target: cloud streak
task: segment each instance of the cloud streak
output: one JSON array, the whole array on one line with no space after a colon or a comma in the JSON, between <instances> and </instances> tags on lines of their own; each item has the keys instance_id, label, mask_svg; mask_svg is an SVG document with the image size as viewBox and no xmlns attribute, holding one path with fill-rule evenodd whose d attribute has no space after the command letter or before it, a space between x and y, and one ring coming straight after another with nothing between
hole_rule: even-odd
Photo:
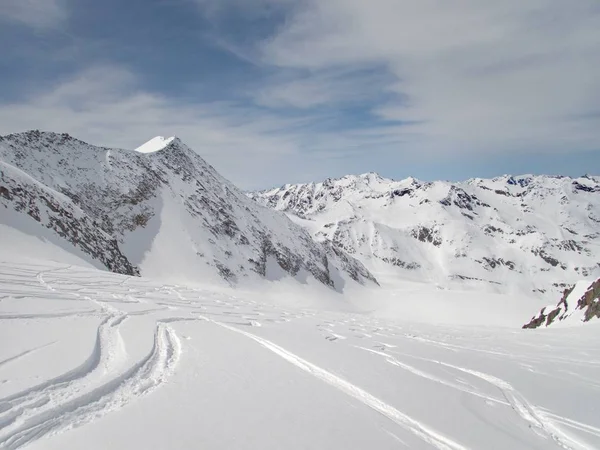
<instances>
[{"instance_id":1,"label":"cloud streak","mask_svg":"<svg viewBox=\"0 0 600 450\"><path fill-rule=\"evenodd\" d=\"M263 188L274 184L327 176L332 168L330 161L349 154L356 145L353 138L329 131L327 127L315 131L315 123L327 122L327 114L292 115L286 116L235 102L184 102L142 89L137 76L122 66L110 65L99 65L84 70L57 83L48 90L21 101L0 105L0 135L32 129L66 132L95 145L132 149L156 135L178 136L233 181L244 188Z\"/></svg>"},{"instance_id":2,"label":"cloud streak","mask_svg":"<svg viewBox=\"0 0 600 450\"><path fill-rule=\"evenodd\" d=\"M68 12L64 0L3 0L0 3L0 20L5 20L22 24L37 29L44 29L56 27L63 23L68 18Z\"/></svg>"},{"instance_id":3,"label":"cloud streak","mask_svg":"<svg viewBox=\"0 0 600 450\"><path fill-rule=\"evenodd\" d=\"M272 37L262 44L263 61L281 68L309 70L317 74L323 71L383 66L394 81L385 86L390 98L375 106L372 111L382 120L418 123L399 132L410 131L428 149L435 152L529 150L559 152L599 148L599 122L595 120L578 120L577 116L589 116L597 107L600 96L600 9L595 1L582 0L576 3L548 0L485 2L467 0L452 2L437 0L374 0L368 3L358 0L310 0ZM329 87L337 89L336 82Z\"/></svg>"},{"instance_id":4,"label":"cloud streak","mask_svg":"<svg viewBox=\"0 0 600 450\"><path fill-rule=\"evenodd\" d=\"M0 134L35 128L69 133L95 144L133 149L155 135L177 135L241 187L252 188L378 170L391 177L414 176L450 178L481 175L479 169L469 172L464 161L479 161L479 168L506 157L515 171L535 171L535 161L541 157L558 160L579 151L581 172L587 171L588 154L600 154L600 7L596 0L541 0L496 2L468 0L227 0L148 1L142 11L136 1L116 13L117 0L72 2L68 11L63 0L6 0L0 3L1 19L27 26L5 27L3 38L15 37L10 68L1 80L11 86L0 109ZM164 33L155 33L166 19L179 25ZM89 16L92 3L101 21ZM39 33L39 30L57 30L61 33ZM134 28L129 21L141 16ZM556 162L556 173L565 167ZM109 31L101 24L113 23Z\"/></svg>"}]
</instances>

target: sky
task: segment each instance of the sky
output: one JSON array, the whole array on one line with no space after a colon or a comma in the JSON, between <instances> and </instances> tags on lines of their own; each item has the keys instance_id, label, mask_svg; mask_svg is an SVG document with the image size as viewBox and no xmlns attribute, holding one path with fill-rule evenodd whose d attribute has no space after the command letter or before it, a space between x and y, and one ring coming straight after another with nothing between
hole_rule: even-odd
<instances>
[{"instance_id":1,"label":"sky","mask_svg":"<svg viewBox=\"0 0 600 450\"><path fill-rule=\"evenodd\" d=\"M600 174L600 3L596 0L418 0L0 0L0 135L34 129L67 133L96 145L133 149L156 135L179 137L240 188L254 189L367 172L397 179L413 176L425 180L458 180L507 174L540 173L570 175Z\"/></svg>"}]
</instances>

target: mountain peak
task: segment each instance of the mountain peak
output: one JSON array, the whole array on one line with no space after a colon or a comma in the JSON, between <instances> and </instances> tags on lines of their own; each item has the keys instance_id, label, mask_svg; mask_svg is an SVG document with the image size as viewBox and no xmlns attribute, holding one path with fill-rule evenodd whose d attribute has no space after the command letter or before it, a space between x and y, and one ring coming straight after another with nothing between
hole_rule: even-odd
<instances>
[{"instance_id":1,"label":"mountain peak","mask_svg":"<svg viewBox=\"0 0 600 450\"><path fill-rule=\"evenodd\" d=\"M173 137L166 138L162 136L156 136L140 146L134 150L141 153L153 153L162 150L166 147L173 141L177 138Z\"/></svg>"},{"instance_id":2,"label":"mountain peak","mask_svg":"<svg viewBox=\"0 0 600 450\"><path fill-rule=\"evenodd\" d=\"M382 178L378 173L374 172L366 172L368 173L363 173L359 175L359 179L360 178L367 180L383 180L383 176Z\"/></svg>"}]
</instances>

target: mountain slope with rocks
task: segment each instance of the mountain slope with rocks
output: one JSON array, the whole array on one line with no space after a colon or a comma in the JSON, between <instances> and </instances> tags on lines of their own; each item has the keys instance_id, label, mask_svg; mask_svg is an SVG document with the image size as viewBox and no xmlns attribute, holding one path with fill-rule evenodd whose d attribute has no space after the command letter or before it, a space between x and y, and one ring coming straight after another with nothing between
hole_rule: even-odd
<instances>
[{"instance_id":1,"label":"mountain slope with rocks","mask_svg":"<svg viewBox=\"0 0 600 450\"><path fill-rule=\"evenodd\" d=\"M547 327L553 324L562 322L572 325L588 322L593 319L600 319L600 278L590 283L589 279L580 281L570 288L565 290L561 299L556 306L550 306L542 308L538 315L533 317L530 322L523 326L524 329L531 329L538 328L543 326Z\"/></svg>"},{"instance_id":2,"label":"mountain slope with rocks","mask_svg":"<svg viewBox=\"0 0 600 450\"><path fill-rule=\"evenodd\" d=\"M290 275L303 282L312 277L327 286L340 290L348 279L363 283L377 282L363 265L331 244L316 243L307 232L280 213L263 207L252 201L177 138L155 138L136 151L96 147L64 134L32 131L0 137L0 226L7 230L25 232L44 242L49 242L93 265L119 273L191 281L226 281L233 283L256 278L278 279ZM3 234L7 242L2 247L9 248L9 231Z\"/></svg>"},{"instance_id":3,"label":"mountain slope with rocks","mask_svg":"<svg viewBox=\"0 0 600 450\"><path fill-rule=\"evenodd\" d=\"M582 278L600 276L600 178L591 176L577 178L544 176L505 176L492 179L472 179L465 182L424 182L411 178L399 181L390 180L372 173L314 183L293 185L247 194L260 204L287 213L297 223L302 225L321 241L331 242L363 262L380 280L384 277L402 278L436 284L441 288L480 289L504 293L521 293L551 296Z\"/></svg>"}]
</instances>

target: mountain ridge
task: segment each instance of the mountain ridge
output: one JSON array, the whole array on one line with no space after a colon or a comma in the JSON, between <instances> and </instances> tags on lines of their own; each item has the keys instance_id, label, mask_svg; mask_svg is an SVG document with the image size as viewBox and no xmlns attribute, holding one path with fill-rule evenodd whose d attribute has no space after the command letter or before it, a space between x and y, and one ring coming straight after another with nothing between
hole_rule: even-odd
<instances>
[{"instance_id":1,"label":"mountain ridge","mask_svg":"<svg viewBox=\"0 0 600 450\"><path fill-rule=\"evenodd\" d=\"M576 178L550 175L506 175L490 179L472 178L463 182L434 181L424 182L411 177L400 181L386 179L375 173L331 178L315 183L291 184L246 194L261 204L286 213L294 220L308 229L319 240L333 242L361 261L374 273L383 271L398 276L439 284L443 288L482 287L495 292L525 292L551 296L582 278L600 275L600 177L588 175Z\"/></svg>"},{"instance_id":2,"label":"mountain ridge","mask_svg":"<svg viewBox=\"0 0 600 450\"><path fill-rule=\"evenodd\" d=\"M305 230L289 221L284 215L264 208L249 199L195 152L175 137L159 151L141 153L136 151L93 146L68 135L34 130L0 137L0 159L2 174L0 203L6 208L0 223L18 228L23 220L31 228L33 220L46 231L50 229L67 251L83 252L91 262L99 261L110 270L125 274L221 281L236 283L245 279L278 277L282 271L304 283L310 277L337 290L342 290L346 279L361 283L376 282L375 278L358 262L330 246L315 243ZM100 254L100 249L110 249L109 254Z\"/></svg>"}]
</instances>

